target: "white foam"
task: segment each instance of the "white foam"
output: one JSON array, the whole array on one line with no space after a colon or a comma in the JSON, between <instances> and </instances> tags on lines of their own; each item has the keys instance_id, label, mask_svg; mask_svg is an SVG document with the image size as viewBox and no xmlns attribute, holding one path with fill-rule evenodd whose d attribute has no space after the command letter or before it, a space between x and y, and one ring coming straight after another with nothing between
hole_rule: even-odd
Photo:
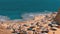
<instances>
[{"instance_id":1,"label":"white foam","mask_svg":"<svg viewBox=\"0 0 60 34\"><path fill-rule=\"evenodd\" d=\"M4 21L9 20L11 19L7 16L0 15L0 21Z\"/></svg>"},{"instance_id":2,"label":"white foam","mask_svg":"<svg viewBox=\"0 0 60 34\"><path fill-rule=\"evenodd\" d=\"M27 20L30 19L34 18L34 16L43 15L43 16L46 15L56 13L58 12L46 11L45 9L45 12L41 12L35 13L28 13L22 14L23 19Z\"/></svg>"},{"instance_id":3,"label":"white foam","mask_svg":"<svg viewBox=\"0 0 60 34\"><path fill-rule=\"evenodd\" d=\"M26 13L22 14L22 18L24 19L14 19L14 21L22 21L32 19L36 16L39 15L45 15L54 13L58 13L56 12L46 11L45 9L45 12L41 12L33 13ZM7 16L0 15L0 21L4 21L9 20L11 19Z\"/></svg>"}]
</instances>

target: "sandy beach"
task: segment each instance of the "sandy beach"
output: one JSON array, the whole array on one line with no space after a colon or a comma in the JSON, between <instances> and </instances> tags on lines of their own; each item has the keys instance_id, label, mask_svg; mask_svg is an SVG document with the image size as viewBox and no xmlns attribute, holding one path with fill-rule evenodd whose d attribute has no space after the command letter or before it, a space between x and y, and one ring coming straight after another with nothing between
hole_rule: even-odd
<instances>
[{"instance_id":1,"label":"sandy beach","mask_svg":"<svg viewBox=\"0 0 60 34\"><path fill-rule=\"evenodd\" d=\"M54 19L57 14L57 12L53 13L41 15L38 15L34 16L34 19L23 21L16 21L8 20L3 22L2 20L0 23L1 27L0 25L0 34L53 34L53 32L57 34L58 33L59 34L59 32L60 28L59 30L58 27L56 31L52 31L51 28L53 28L48 25L51 24L54 20ZM54 25L54 24L53 23L53 25ZM55 24L55 26L56 26L56 25Z\"/></svg>"}]
</instances>

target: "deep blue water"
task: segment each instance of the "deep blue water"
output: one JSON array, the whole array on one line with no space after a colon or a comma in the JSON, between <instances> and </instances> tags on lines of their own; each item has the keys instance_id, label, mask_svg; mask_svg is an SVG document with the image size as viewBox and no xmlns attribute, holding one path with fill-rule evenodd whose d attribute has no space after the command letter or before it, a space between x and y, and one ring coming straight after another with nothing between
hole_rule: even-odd
<instances>
[{"instance_id":1,"label":"deep blue water","mask_svg":"<svg viewBox=\"0 0 60 34\"><path fill-rule=\"evenodd\" d=\"M57 11L60 6L60 0L0 0L0 15L2 15L10 17L12 19L17 19L21 18L21 14L28 13L33 12L31 13L40 12L44 12L44 10L53 11Z\"/></svg>"}]
</instances>

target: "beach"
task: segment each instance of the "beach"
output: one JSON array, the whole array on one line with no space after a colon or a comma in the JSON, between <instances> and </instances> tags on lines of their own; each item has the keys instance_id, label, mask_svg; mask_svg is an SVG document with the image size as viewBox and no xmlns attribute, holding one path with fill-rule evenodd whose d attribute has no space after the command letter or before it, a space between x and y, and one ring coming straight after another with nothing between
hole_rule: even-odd
<instances>
[{"instance_id":1,"label":"beach","mask_svg":"<svg viewBox=\"0 0 60 34\"><path fill-rule=\"evenodd\" d=\"M29 17L27 16L28 18L26 18L26 20L23 21L20 21L19 19L18 20L3 20L1 19L0 24L1 24L1 27L0 27L0 32L1 30L5 30L2 32L3 34L53 34L52 30L51 30L51 27L48 25L51 24L54 21L54 19L57 14L57 12L53 12L53 13L47 13L47 14L45 13L45 14L40 14L38 13L38 14L34 14L29 16ZM46 31L46 32L43 32L43 31ZM32 19L33 16L33 19ZM52 24L55 25L55 24ZM6 32L6 33L3 32ZM9 31L7 32L7 31ZM56 31L57 32L57 31ZM9 32L9 33L8 33ZM51 33L50 33L51 32Z\"/></svg>"}]
</instances>

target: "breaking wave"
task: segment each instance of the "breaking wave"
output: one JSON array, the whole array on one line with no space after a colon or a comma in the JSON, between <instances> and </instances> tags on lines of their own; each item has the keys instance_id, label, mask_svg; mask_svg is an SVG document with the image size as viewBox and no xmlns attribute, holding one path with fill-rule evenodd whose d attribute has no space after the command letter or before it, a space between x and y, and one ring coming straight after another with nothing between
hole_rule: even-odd
<instances>
[{"instance_id":1,"label":"breaking wave","mask_svg":"<svg viewBox=\"0 0 60 34\"><path fill-rule=\"evenodd\" d=\"M33 16L42 15L46 15L56 13L58 12L54 11L56 12L48 11L45 10L44 12L40 12L34 13L28 13L22 14L23 19L26 20L33 19L35 17Z\"/></svg>"},{"instance_id":2,"label":"breaking wave","mask_svg":"<svg viewBox=\"0 0 60 34\"><path fill-rule=\"evenodd\" d=\"M35 18L33 17L39 15L44 15L48 14L57 13L57 12L45 11L46 12L42 12L32 13L25 13L21 15L22 19L15 19L12 21L22 21L31 19ZM3 21L12 20L7 16L0 15L0 21Z\"/></svg>"},{"instance_id":3,"label":"breaking wave","mask_svg":"<svg viewBox=\"0 0 60 34\"><path fill-rule=\"evenodd\" d=\"M9 20L11 19L7 16L0 15L0 21L4 21Z\"/></svg>"}]
</instances>

